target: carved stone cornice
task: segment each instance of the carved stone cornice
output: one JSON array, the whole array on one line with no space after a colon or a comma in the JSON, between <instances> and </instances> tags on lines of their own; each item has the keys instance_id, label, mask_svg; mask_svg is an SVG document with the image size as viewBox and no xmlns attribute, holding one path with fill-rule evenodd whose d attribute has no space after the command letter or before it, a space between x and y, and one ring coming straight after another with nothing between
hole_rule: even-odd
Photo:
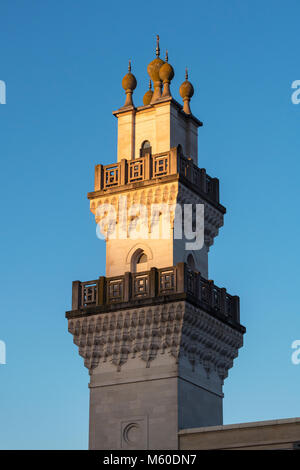
<instances>
[{"instance_id":1,"label":"carved stone cornice","mask_svg":"<svg viewBox=\"0 0 300 470\"><path fill-rule=\"evenodd\" d=\"M198 308L186 303L185 308L185 312L181 339L180 354L187 357L189 361L194 367L200 364L205 368L208 377L212 371L216 372L219 377L222 381L228 376L228 371L233 365L233 360L238 356L238 349L242 347L243 343L243 334L227 325L214 318Z\"/></svg>"},{"instance_id":2,"label":"carved stone cornice","mask_svg":"<svg viewBox=\"0 0 300 470\"><path fill-rule=\"evenodd\" d=\"M205 220L204 231L204 240L205 244L208 248L213 245L214 239L218 234L220 228L224 223L224 214L213 205L183 184L177 181L172 183L162 183L158 184L153 187L147 187L130 190L127 188L122 192L122 196L126 196L128 210L134 204L142 204L147 207L149 224L149 231L151 220L151 206L154 204L166 204L171 207L177 203L183 206L183 204L204 204L204 216ZM118 217L119 199L119 194L108 193L100 196L96 197L90 201L90 207L91 211L95 216L96 223L99 223L101 219L97 214L97 209L103 205L108 204L113 206ZM170 209L171 219L171 223L173 223L174 217L174 210Z\"/></svg>"},{"instance_id":3,"label":"carved stone cornice","mask_svg":"<svg viewBox=\"0 0 300 470\"><path fill-rule=\"evenodd\" d=\"M186 301L181 301L151 307L131 309L102 314L97 314L69 320L69 332L74 336L74 343L79 347L79 353L84 359L84 363L91 373L96 367L101 373L101 364L109 363L112 370L120 370L123 365L132 359L139 358L148 367L163 355L168 356L169 360L177 364L181 361L187 361L195 372L201 368L206 371L208 378L212 372L218 376L221 382L226 378L240 347L243 343L243 333L227 325Z\"/></svg>"},{"instance_id":4,"label":"carved stone cornice","mask_svg":"<svg viewBox=\"0 0 300 470\"><path fill-rule=\"evenodd\" d=\"M205 221L204 230L204 240L205 244L208 248L214 243L214 239L218 234L220 229L224 224L224 216L223 212L218 210L211 204L181 183L179 183L177 202L181 204L204 204L204 217Z\"/></svg>"},{"instance_id":5,"label":"carved stone cornice","mask_svg":"<svg viewBox=\"0 0 300 470\"><path fill-rule=\"evenodd\" d=\"M149 367L151 362L160 354L167 354L177 360L179 352L184 310L182 303L170 303L170 304L153 307L114 312L106 314L99 314L74 320L69 320L69 331L73 334L74 342L79 348L79 353L84 359L85 366L89 369L93 369L103 362L110 362L114 368L120 369L122 365L132 358L138 357L145 362L145 367Z\"/></svg>"}]
</instances>

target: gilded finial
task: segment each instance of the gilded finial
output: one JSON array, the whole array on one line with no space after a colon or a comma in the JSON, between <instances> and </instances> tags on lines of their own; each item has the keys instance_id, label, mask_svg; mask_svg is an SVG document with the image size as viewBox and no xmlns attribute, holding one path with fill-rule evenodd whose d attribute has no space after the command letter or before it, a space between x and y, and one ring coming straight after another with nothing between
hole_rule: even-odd
<instances>
[{"instance_id":1,"label":"gilded finial","mask_svg":"<svg viewBox=\"0 0 300 470\"><path fill-rule=\"evenodd\" d=\"M156 37L156 57L159 57L160 55L160 50L159 41L160 39L158 34Z\"/></svg>"},{"instance_id":2,"label":"gilded finial","mask_svg":"<svg viewBox=\"0 0 300 470\"><path fill-rule=\"evenodd\" d=\"M168 62L168 50L166 50L165 62Z\"/></svg>"},{"instance_id":3,"label":"gilded finial","mask_svg":"<svg viewBox=\"0 0 300 470\"><path fill-rule=\"evenodd\" d=\"M188 69L186 66L185 75L185 79L188 80Z\"/></svg>"},{"instance_id":4,"label":"gilded finial","mask_svg":"<svg viewBox=\"0 0 300 470\"><path fill-rule=\"evenodd\" d=\"M129 58L128 71L129 72L131 72L131 61Z\"/></svg>"},{"instance_id":5,"label":"gilded finial","mask_svg":"<svg viewBox=\"0 0 300 470\"><path fill-rule=\"evenodd\" d=\"M152 83L150 78L149 83L149 90L153 89L152 88Z\"/></svg>"}]
</instances>

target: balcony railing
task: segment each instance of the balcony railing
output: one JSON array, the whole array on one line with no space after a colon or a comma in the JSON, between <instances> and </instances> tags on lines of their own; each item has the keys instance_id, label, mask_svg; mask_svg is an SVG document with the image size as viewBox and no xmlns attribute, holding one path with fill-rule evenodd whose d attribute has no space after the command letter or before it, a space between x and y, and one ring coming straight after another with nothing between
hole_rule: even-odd
<instances>
[{"instance_id":1,"label":"balcony railing","mask_svg":"<svg viewBox=\"0 0 300 470\"><path fill-rule=\"evenodd\" d=\"M186 298L191 300L205 310L214 313L219 316L228 321L232 321L239 324L240 319L239 310L239 297L228 294L225 288L219 288L213 282L202 277L200 273L192 270L184 263L179 263L175 266L159 269L153 268L149 271L134 273L127 272L123 275L109 278L103 277L93 281L84 282L74 281L72 288L72 310L85 312L90 307L107 307L111 308L113 304L128 303L134 303L142 299L152 299L163 296L171 296L177 294L186 294Z\"/></svg>"},{"instance_id":2,"label":"balcony railing","mask_svg":"<svg viewBox=\"0 0 300 470\"><path fill-rule=\"evenodd\" d=\"M178 152L176 147L167 152L143 157L133 160L123 160L114 164L106 165L96 165L95 172L95 191L111 189L128 183L132 183L164 177L169 175L178 174L188 182L192 183L196 189L201 191L207 198L219 204L219 179L213 178L206 174L206 170L202 168L198 168L193 162L191 158L187 158Z\"/></svg>"}]
</instances>

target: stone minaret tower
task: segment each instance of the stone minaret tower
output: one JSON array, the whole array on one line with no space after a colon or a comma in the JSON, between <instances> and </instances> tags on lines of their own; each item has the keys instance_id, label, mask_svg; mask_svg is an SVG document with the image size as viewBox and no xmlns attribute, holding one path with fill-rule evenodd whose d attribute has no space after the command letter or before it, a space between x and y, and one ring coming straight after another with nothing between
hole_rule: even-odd
<instances>
[{"instance_id":1,"label":"stone minaret tower","mask_svg":"<svg viewBox=\"0 0 300 470\"><path fill-rule=\"evenodd\" d=\"M104 233L108 207L112 207L116 215L116 237L110 237L106 230L106 276L89 282L73 281L72 310L66 313L70 330L90 375L90 449L178 449L178 430L188 428L222 424L223 383L241 346L245 329L240 323L239 298L228 294L225 288L219 288L208 277L208 251L223 224L225 209L219 202L219 180L207 175L205 169L198 167L198 128L203 124L191 113L190 101L194 91L187 74L180 88L183 106L172 98L169 85L175 73L168 60L161 60L158 39L155 59L147 66L151 85L144 97L143 106L135 107L131 98L137 83L129 64L129 71L121 81L126 93L125 105L113 113L118 121L118 142L117 163L95 166L95 190L88 194L91 209ZM188 238L175 236L173 205L204 205L204 244L198 249L187 249ZM170 208L171 234L168 238L162 236L162 212L156 212L156 223L160 237L152 237L153 226L145 218L142 223L136 210L137 203L146 208L146 216L150 214L154 204ZM144 236L131 236L130 225L136 222Z\"/></svg>"}]
</instances>

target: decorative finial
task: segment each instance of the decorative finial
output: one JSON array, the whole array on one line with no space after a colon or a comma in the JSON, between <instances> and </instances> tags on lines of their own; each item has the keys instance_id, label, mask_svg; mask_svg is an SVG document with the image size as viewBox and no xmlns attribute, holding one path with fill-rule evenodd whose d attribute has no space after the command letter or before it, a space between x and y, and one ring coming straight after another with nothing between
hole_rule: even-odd
<instances>
[{"instance_id":1,"label":"decorative finial","mask_svg":"<svg viewBox=\"0 0 300 470\"><path fill-rule=\"evenodd\" d=\"M161 98L161 93L162 85L161 80L159 74L159 70L161 66L166 62L159 57L160 53L159 40L159 35L157 35L156 38L156 57L149 63L147 67L147 71L153 83L154 89L153 95L152 97L151 104L152 104L156 101Z\"/></svg>"},{"instance_id":2,"label":"decorative finial","mask_svg":"<svg viewBox=\"0 0 300 470\"><path fill-rule=\"evenodd\" d=\"M133 107L132 94L137 85L137 82L135 77L131 72L131 60L129 60L128 71L128 72L123 78L122 82L122 86L125 91L126 95L126 99L125 103L123 107Z\"/></svg>"},{"instance_id":3,"label":"decorative finial","mask_svg":"<svg viewBox=\"0 0 300 470\"><path fill-rule=\"evenodd\" d=\"M171 98L170 87L171 80L173 79L174 75L174 70L172 66L168 63L168 51L166 51L166 60L164 64L161 67L159 71L159 77L160 79L163 83L163 90L162 97L163 99L167 98Z\"/></svg>"},{"instance_id":4,"label":"decorative finial","mask_svg":"<svg viewBox=\"0 0 300 470\"><path fill-rule=\"evenodd\" d=\"M152 83L150 78L149 83L149 90L153 89L152 88Z\"/></svg>"},{"instance_id":5,"label":"decorative finial","mask_svg":"<svg viewBox=\"0 0 300 470\"><path fill-rule=\"evenodd\" d=\"M149 89L145 94L143 98L143 102L144 106L146 106L150 105L153 94L153 92L151 88L151 80L150 78L149 85Z\"/></svg>"},{"instance_id":6,"label":"decorative finial","mask_svg":"<svg viewBox=\"0 0 300 470\"><path fill-rule=\"evenodd\" d=\"M192 85L188 80L188 71L186 67L185 80L181 85L179 91L184 103L183 107L183 111L188 115L190 115L191 111L189 103L194 93L194 89Z\"/></svg>"},{"instance_id":7,"label":"decorative finial","mask_svg":"<svg viewBox=\"0 0 300 470\"><path fill-rule=\"evenodd\" d=\"M165 62L168 62L168 50L166 50Z\"/></svg>"},{"instance_id":8,"label":"decorative finial","mask_svg":"<svg viewBox=\"0 0 300 470\"><path fill-rule=\"evenodd\" d=\"M156 45L156 57L159 57L160 55L160 50L159 41L160 39L158 34L156 37L157 38Z\"/></svg>"}]
</instances>

